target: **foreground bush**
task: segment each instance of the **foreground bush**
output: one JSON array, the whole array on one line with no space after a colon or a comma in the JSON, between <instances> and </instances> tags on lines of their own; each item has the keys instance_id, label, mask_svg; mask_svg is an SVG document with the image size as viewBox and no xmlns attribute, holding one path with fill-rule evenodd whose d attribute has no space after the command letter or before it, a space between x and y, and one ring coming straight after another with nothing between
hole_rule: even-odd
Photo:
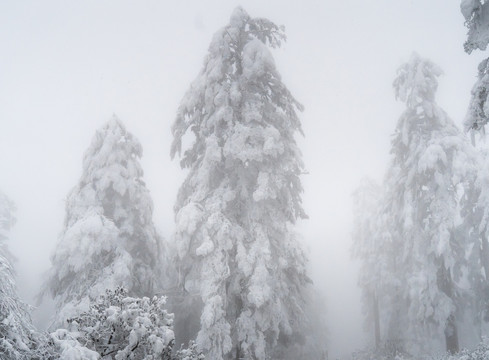
<instances>
[{"instance_id":1,"label":"foreground bush","mask_svg":"<svg viewBox=\"0 0 489 360\"><path fill-rule=\"evenodd\" d=\"M204 357L197 352L195 345L191 344L188 349L181 349L172 355L174 341L173 324L173 315L168 313L164 308L166 301L166 297L140 298L128 297L125 289L119 288L114 291L107 290L106 295L100 297L97 302L91 305L88 311L68 320L69 330L60 329L51 335L55 345L61 354L61 358L70 359L110 359L121 360L126 359L149 360L157 359L166 360L198 360Z\"/></svg>"}]
</instances>

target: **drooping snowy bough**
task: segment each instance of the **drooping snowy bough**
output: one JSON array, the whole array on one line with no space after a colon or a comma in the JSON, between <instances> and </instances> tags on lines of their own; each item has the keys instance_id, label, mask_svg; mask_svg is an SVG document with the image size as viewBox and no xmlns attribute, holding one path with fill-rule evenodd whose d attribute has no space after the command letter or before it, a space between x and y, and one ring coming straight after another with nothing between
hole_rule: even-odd
<instances>
[{"instance_id":1,"label":"drooping snowy bough","mask_svg":"<svg viewBox=\"0 0 489 360\"><path fill-rule=\"evenodd\" d=\"M305 321L305 310L309 279L306 274L306 257L292 229L295 221L306 217L301 204L302 185L299 178L304 168L294 135L303 131L296 111L303 109L282 82L268 47L277 48L285 38L284 30L266 19L252 18L240 7L233 12L229 24L214 35L201 71L182 100L172 129L174 137L171 152L172 157L181 152L182 144L186 144L180 165L190 171L180 190L175 207L176 223L177 260L182 291L202 302L197 340L198 346L212 359L248 358L264 359L270 356L284 359L297 356L292 350L297 344L307 342L302 331ZM183 319L175 309L176 322Z\"/></svg>"},{"instance_id":2,"label":"drooping snowy bough","mask_svg":"<svg viewBox=\"0 0 489 360\"><path fill-rule=\"evenodd\" d=\"M161 241L152 221L153 204L142 177L143 173L139 160L142 154L142 147L136 138L126 130L123 124L115 116L96 133L84 157L83 166L83 173L77 186L71 191L66 202L66 215L64 227L55 250L51 258L52 264L48 279L44 286L44 292L49 292L54 298L57 309L56 323L61 326L66 319L88 310L90 302L105 294L106 290L123 286L132 297L153 296L161 267Z\"/></svg>"}]
</instances>

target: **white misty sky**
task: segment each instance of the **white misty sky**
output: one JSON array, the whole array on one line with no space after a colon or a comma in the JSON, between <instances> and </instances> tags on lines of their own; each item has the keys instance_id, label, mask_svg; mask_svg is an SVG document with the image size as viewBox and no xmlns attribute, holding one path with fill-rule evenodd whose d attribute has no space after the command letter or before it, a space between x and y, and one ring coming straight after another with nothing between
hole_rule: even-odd
<instances>
[{"instance_id":1,"label":"white misty sky","mask_svg":"<svg viewBox=\"0 0 489 360\"><path fill-rule=\"evenodd\" d=\"M351 193L364 175L381 181L388 159L390 136L403 107L395 101L391 86L397 68L414 50L440 65L445 71L438 93L438 102L458 124L462 123L479 62L484 58L480 51L468 56L462 51L466 32L458 1L434 0L374 0L370 1L286 0L136 1L109 0L69 1L20 1L0 1L0 187L17 205L17 223L12 232L10 247L18 258L17 266L19 293L31 304L40 286L64 219L64 198L80 178L82 156L96 130L115 113L143 145L145 178L155 204L154 220L164 237L170 238L174 227L173 206L177 190L184 176L176 161L170 162L171 127L180 99L200 69L213 33L226 24L235 6L242 5L251 16L267 18L286 27L288 42L279 50L273 52L284 81L306 109L301 116L306 137L299 140L309 174L303 177L305 208L311 218L298 227L310 252L312 279L324 295L331 353L334 357L362 346L362 321L356 279L356 264L350 260ZM42 323L49 314L45 307L34 315Z\"/></svg>"}]
</instances>

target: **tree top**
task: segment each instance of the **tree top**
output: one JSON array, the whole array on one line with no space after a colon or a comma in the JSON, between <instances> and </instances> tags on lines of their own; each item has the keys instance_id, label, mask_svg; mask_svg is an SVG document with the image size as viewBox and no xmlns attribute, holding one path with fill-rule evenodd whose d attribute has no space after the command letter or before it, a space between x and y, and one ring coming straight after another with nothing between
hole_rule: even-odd
<instances>
[{"instance_id":1,"label":"tree top","mask_svg":"<svg viewBox=\"0 0 489 360\"><path fill-rule=\"evenodd\" d=\"M430 102L434 102L435 93L438 86L438 78L443 72L440 67L435 64L430 60L420 57L417 53L413 52L409 60L398 68L397 72L397 76L393 83L396 99L399 99L407 104L408 108L415 108L422 103L426 101Z\"/></svg>"}]
</instances>

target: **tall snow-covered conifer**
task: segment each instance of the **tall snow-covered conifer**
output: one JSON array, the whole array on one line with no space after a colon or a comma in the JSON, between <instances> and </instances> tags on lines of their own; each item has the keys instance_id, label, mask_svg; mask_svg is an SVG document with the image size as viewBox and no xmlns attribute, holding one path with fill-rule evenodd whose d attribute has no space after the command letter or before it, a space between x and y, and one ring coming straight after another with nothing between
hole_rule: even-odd
<instances>
[{"instance_id":1,"label":"tall snow-covered conifer","mask_svg":"<svg viewBox=\"0 0 489 360\"><path fill-rule=\"evenodd\" d=\"M489 320L489 220L488 206L489 202L489 194L488 155L487 150L482 150L480 156L477 178L467 189L466 193L467 197L463 215L464 223L467 230L466 234L475 243L470 254L469 278L471 282L476 307L475 321L479 324L480 335L482 336L483 320L488 324ZM472 89L470 101L464 124L466 131L471 131L472 139L475 146L475 134L479 133L485 139L485 127L489 121L489 57L479 64L477 80ZM482 51L486 50L489 43L489 2L482 0L462 0L461 9L468 31L467 40L464 46L468 54L477 49Z\"/></svg>"},{"instance_id":2,"label":"tall snow-covered conifer","mask_svg":"<svg viewBox=\"0 0 489 360\"><path fill-rule=\"evenodd\" d=\"M27 307L19 298L17 294L12 263L12 257L8 251L7 242L11 226L15 223L15 219L13 215L14 207L13 203L0 191L0 353L3 359L9 360L26 359L32 358L33 335L34 329L31 322Z\"/></svg>"},{"instance_id":3,"label":"tall snow-covered conifer","mask_svg":"<svg viewBox=\"0 0 489 360\"><path fill-rule=\"evenodd\" d=\"M301 204L302 187L299 177L304 168L294 135L303 131L296 111L303 109L282 82L268 47L277 48L285 38L283 29L266 19L252 18L241 8L237 8L231 16L230 23L215 34L211 43L201 71L181 102L172 130L174 137L171 153L172 157L181 152L182 138L190 132L195 136L184 152L181 162L181 167L189 169L189 173L179 192L176 204L176 235L180 284L186 292L198 294L203 302L197 339L198 346L212 359L264 359L274 354L274 348L284 348L301 338L300 329L304 316L304 299L308 281L306 273L306 258L291 227L298 220L306 217Z\"/></svg>"},{"instance_id":4,"label":"tall snow-covered conifer","mask_svg":"<svg viewBox=\"0 0 489 360\"><path fill-rule=\"evenodd\" d=\"M398 304L406 317L398 320L407 322L404 326L404 341L422 345L429 338L445 338L446 349L451 352L458 351L457 313L460 308L458 302L460 291L457 283L461 276L461 270L465 263L465 239L457 234L460 198L459 191L474 169L476 159L471 145L435 101L435 94L438 84L437 77L442 73L438 66L414 53L410 60L399 68L394 85L396 97L406 103L407 107L398 122L392 143L392 159L386 179L386 200L383 206L394 247L398 250L394 259L399 295Z\"/></svg>"},{"instance_id":5,"label":"tall snow-covered conifer","mask_svg":"<svg viewBox=\"0 0 489 360\"><path fill-rule=\"evenodd\" d=\"M63 230L51 259L52 265L44 290L53 296L58 310L57 321L59 323L88 309L89 302L104 294L107 289L114 289L119 286L126 288L131 296L153 296L160 269L161 246L159 237L152 221L153 204L142 177L143 173L139 160L142 154L142 147L136 138L126 130L123 124L114 116L109 122L96 132L91 144L84 156L82 176L78 184L70 193L66 202L66 216Z\"/></svg>"}]
</instances>

